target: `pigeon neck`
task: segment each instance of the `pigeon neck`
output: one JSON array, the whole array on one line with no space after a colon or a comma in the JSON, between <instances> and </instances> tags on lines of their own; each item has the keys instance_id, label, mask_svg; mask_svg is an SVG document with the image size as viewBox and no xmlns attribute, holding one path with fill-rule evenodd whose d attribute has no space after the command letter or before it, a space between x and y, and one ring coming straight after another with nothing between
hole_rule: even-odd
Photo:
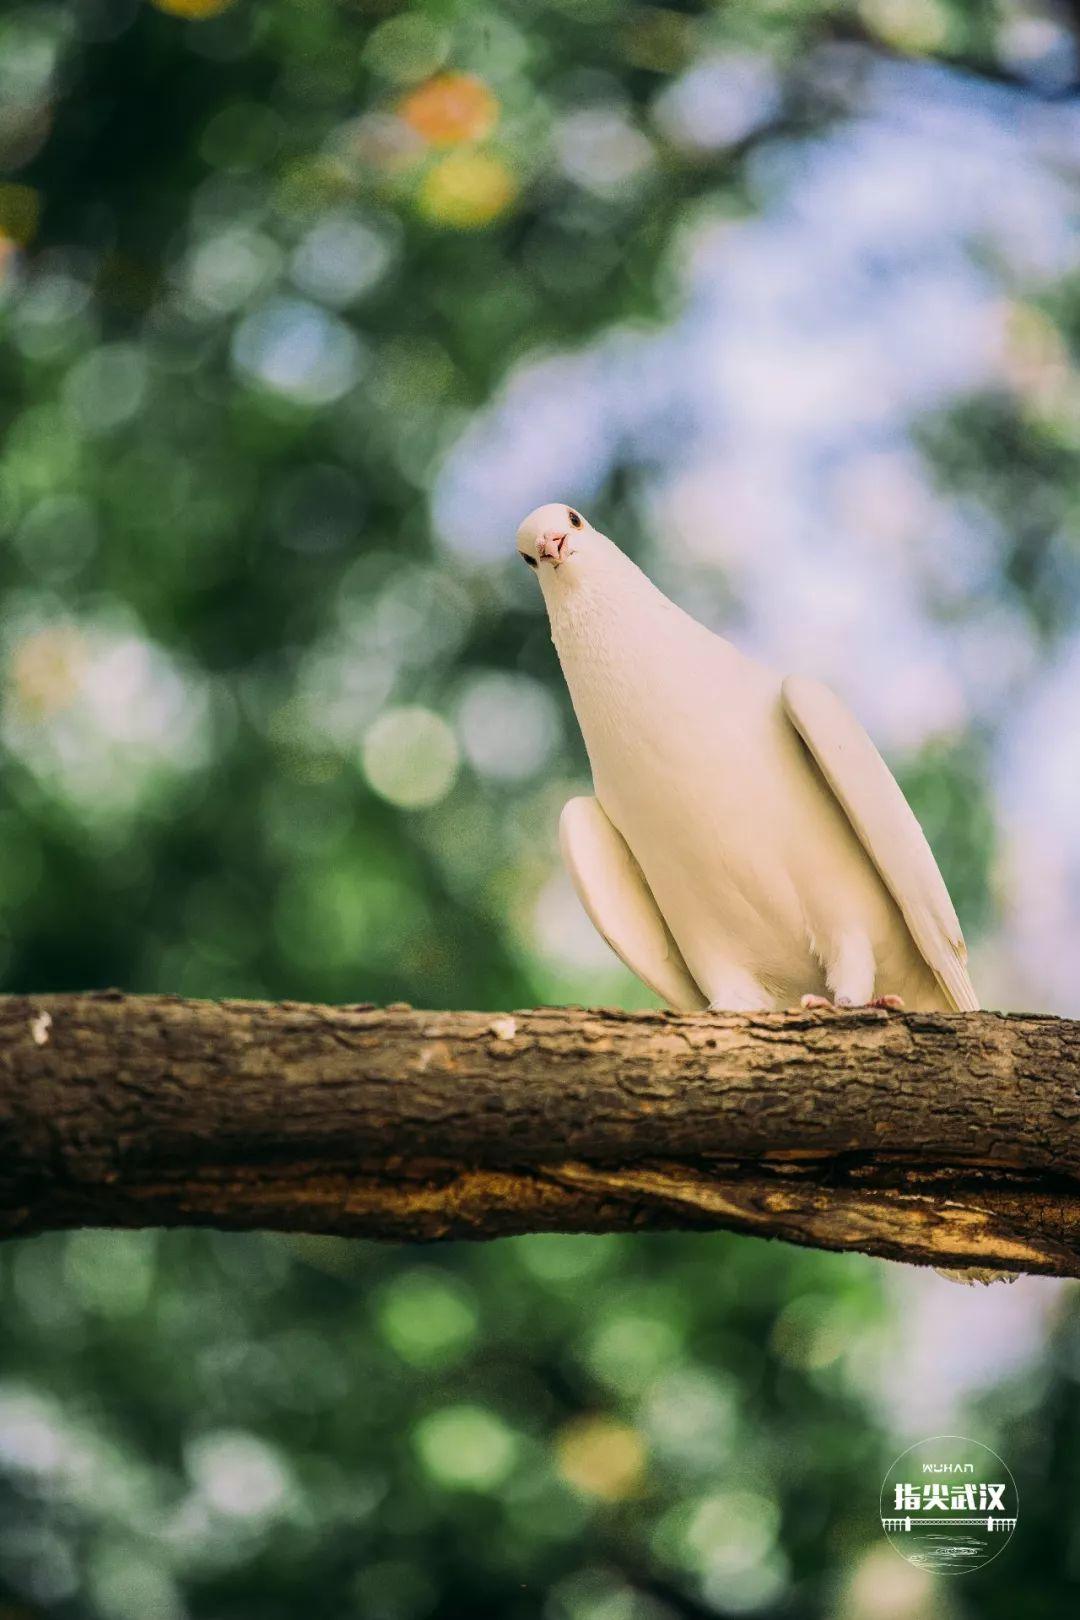
<instances>
[{"instance_id":1,"label":"pigeon neck","mask_svg":"<svg viewBox=\"0 0 1080 1620\"><path fill-rule=\"evenodd\" d=\"M564 581L554 577L545 592L553 641L564 664L581 659L618 662L631 651L631 644L643 635L654 638L670 618L682 612L662 594L631 560L613 547L600 566L583 570L580 576Z\"/></svg>"},{"instance_id":2,"label":"pigeon neck","mask_svg":"<svg viewBox=\"0 0 1080 1620\"><path fill-rule=\"evenodd\" d=\"M606 737L629 738L669 726L673 703L680 703L679 686L688 668L700 665L721 676L728 656L737 661L737 652L674 604L623 554L617 553L615 562L547 594L552 636L591 758Z\"/></svg>"}]
</instances>

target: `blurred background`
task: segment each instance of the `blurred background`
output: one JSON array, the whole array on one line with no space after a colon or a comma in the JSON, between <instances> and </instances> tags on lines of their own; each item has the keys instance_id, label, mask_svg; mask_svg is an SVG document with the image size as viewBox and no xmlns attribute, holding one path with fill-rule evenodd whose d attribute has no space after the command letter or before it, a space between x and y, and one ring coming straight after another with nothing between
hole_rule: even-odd
<instances>
[{"instance_id":1,"label":"blurred background","mask_svg":"<svg viewBox=\"0 0 1080 1620\"><path fill-rule=\"evenodd\" d=\"M515 523L541 499L577 503L688 609L758 655L833 683L876 735L922 818L958 904L986 1003L1080 1015L1080 191L1078 7L997 0L683 0L429 0L9 0L0 17L0 753L0 972L10 992L84 987L502 1008L552 1001L645 1004L580 913L556 858L557 810L588 778L534 584L513 553ZM5 1245L0 1256L0 1619L411 1620L457 1616L597 1620L753 1615L769 1620L1056 1620L1073 1611L1080 1570L1080 1325L1072 1286L1034 1280L975 1292L908 1268L716 1235L538 1237L422 1250L260 1234L64 1234ZM905 1444L944 1429L1000 1449L1020 1486L1021 1528L991 1570L942 1580L898 1559L876 1523L880 1478Z\"/></svg>"}]
</instances>

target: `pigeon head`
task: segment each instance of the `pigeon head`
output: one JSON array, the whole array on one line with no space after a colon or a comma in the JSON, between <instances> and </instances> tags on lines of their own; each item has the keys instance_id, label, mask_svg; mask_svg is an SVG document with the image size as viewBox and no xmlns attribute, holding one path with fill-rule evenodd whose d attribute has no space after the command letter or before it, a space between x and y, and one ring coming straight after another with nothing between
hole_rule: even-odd
<instances>
[{"instance_id":1,"label":"pigeon head","mask_svg":"<svg viewBox=\"0 0 1080 1620\"><path fill-rule=\"evenodd\" d=\"M524 562L543 577L559 573L564 579L575 571L604 540L576 508L560 503L548 503L537 508L524 519L517 532L517 549Z\"/></svg>"},{"instance_id":2,"label":"pigeon head","mask_svg":"<svg viewBox=\"0 0 1080 1620\"><path fill-rule=\"evenodd\" d=\"M628 611L630 601L659 595L643 573L610 538L597 530L576 508L562 503L548 503L537 508L523 520L517 531L517 553L537 577L553 630L565 635L587 633L600 621L616 621Z\"/></svg>"}]
</instances>

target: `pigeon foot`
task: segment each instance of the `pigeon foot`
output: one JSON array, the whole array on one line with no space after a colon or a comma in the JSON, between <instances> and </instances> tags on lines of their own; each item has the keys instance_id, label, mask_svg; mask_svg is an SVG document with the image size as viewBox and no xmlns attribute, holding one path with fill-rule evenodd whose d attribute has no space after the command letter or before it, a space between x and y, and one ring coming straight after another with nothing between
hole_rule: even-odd
<instances>
[{"instance_id":1,"label":"pigeon foot","mask_svg":"<svg viewBox=\"0 0 1080 1620\"><path fill-rule=\"evenodd\" d=\"M848 997L838 997L835 1001L823 996L812 994L802 996L800 1004L803 1009L826 1009L838 1011L861 1010L865 1007L899 1012L905 1008L903 998L895 995L886 995L875 998L863 1004L856 1004Z\"/></svg>"}]
</instances>

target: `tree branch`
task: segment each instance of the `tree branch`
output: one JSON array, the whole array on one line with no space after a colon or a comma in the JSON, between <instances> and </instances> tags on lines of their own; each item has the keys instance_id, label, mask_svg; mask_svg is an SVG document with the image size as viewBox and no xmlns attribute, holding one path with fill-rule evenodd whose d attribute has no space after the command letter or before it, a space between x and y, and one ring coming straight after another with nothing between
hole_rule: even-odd
<instances>
[{"instance_id":1,"label":"tree branch","mask_svg":"<svg viewBox=\"0 0 1080 1620\"><path fill-rule=\"evenodd\" d=\"M723 1227L830 1249L851 1249L916 1262L1080 1276L1080 1024L1047 1017L854 1013L683 1016L558 1008L507 1014L137 998L106 994L0 998L0 1236L77 1226L199 1225L338 1233L388 1239L487 1238L518 1232Z\"/></svg>"}]
</instances>

